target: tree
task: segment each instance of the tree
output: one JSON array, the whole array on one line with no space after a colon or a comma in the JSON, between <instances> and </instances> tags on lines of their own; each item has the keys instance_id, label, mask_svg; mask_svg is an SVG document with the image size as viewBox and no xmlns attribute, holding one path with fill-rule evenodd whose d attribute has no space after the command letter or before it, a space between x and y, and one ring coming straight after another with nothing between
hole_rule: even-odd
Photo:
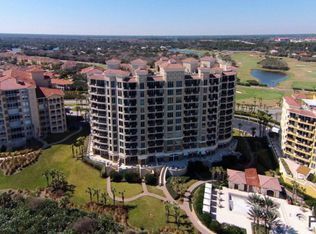
<instances>
[{"instance_id":1,"label":"tree","mask_svg":"<svg viewBox=\"0 0 316 234\"><path fill-rule=\"evenodd\" d=\"M121 194L122 203L124 206L124 201L125 195L124 197L125 193L125 189L124 191L118 193Z\"/></svg>"},{"instance_id":2,"label":"tree","mask_svg":"<svg viewBox=\"0 0 316 234\"><path fill-rule=\"evenodd\" d=\"M90 202L92 202L93 196L92 198L93 194L93 189L89 187L88 187L85 192L89 194L89 195Z\"/></svg>"},{"instance_id":3,"label":"tree","mask_svg":"<svg viewBox=\"0 0 316 234\"><path fill-rule=\"evenodd\" d=\"M49 184L50 180L49 182L50 176L51 175L49 170L45 170L42 175L43 176L44 176L46 180L47 186L48 187L50 186L50 182Z\"/></svg>"},{"instance_id":4,"label":"tree","mask_svg":"<svg viewBox=\"0 0 316 234\"><path fill-rule=\"evenodd\" d=\"M146 174L145 177L145 183L148 185L157 185L158 181L158 179L157 175L153 174Z\"/></svg>"},{"instance_id":5,"label":"tree","mask_svg":"<svg viewBox=\"0 0 316 234\"><path fill-rule=\"evenodd\" d=\"M115 207L116 198L115 200L116 193L115 195L116 191L115 188L113 188L111 189L113 196L113 204Z\"/></svg>"},{"instance_id":6,"label":"tree","mask_svg":"<svg viewBox=\"0 0 316 234\"><path fill-rule=\"evenodd\" d=\"M96 196L96 200L98 204L99 203L100 189L92 189L93 193L93 196Z\"/></svg>"},{"instance_id":7,"label":"tree","mask_svg":"<svg viewBox=\"0 0 316 234\"><path fill-rule=\"evenodd\" d=\"M166 202L165 205L166 216L167 224L169 222L169 218L171 209L172 208L170 203L168 202Z\"/></svg>"},{"instance_id":8,"label":"tree","mask_svg":"<svg viewBox=\"0 0 316 234\"><path fill-rule=\"evenodd\" d=\"M101 200L102 204L106 205L107 203L107 192L103 192L105 193L101 193Z\"/></svg>"},{"instance_id":9,"label":"tree","mask_svg":"<svg viewBox=\"0 0 316 234\"><path fill-rule=\"evenodd\" d=\"M175 222L176 222L178 228L179 228L180 222L180 209L178 205L174 205L173 207L174 213Z\"/></svg>"}]
</instances>

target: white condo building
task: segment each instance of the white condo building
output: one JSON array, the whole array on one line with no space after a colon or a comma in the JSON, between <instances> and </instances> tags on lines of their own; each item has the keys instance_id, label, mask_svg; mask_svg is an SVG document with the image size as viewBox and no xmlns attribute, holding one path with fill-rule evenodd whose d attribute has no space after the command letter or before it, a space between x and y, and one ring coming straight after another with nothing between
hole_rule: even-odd
<instances>
[{"instance_id":1,"label":"white condo building","mask_svg":"<svg viewBox=\"0 0 316 234\"><path fill-rule=\"evenodd\" d=\"M119 162L126 165L145 164L177 160L192 155L209 155L218 148L227 146L232 138L232 123L234 112L236 72L234 67L222 68L215 64L213 59L208 58L201 61L194 59L187 59L180 62L173 59L163 58L155 63L155 70L148 69L143 59L133 60L129 70L109 69L103 72L93 73L88 74L91 127L91 147L93 154L115 162ZM111 60L110 67L118 65Z\"/></svg>"}]
</instances>

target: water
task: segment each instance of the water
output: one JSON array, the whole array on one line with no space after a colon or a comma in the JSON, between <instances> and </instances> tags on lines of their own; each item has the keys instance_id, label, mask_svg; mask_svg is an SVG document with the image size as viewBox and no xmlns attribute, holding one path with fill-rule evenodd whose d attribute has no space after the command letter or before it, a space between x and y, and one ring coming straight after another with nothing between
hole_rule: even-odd
<instances>
[{"instance_id":1,"label":"water","mask_svg":"<svg viewBox=\"0 0 316 234\"><path fill-rule=\"evenodd\" d=\"M286 73L275 71L267 71L259 69L254 69L251 71L251 75L259 80L260 83L265 84L269 87L274 87L278 85L281 82L287 79L288 77Z\"/></svg>"}]
</instances>

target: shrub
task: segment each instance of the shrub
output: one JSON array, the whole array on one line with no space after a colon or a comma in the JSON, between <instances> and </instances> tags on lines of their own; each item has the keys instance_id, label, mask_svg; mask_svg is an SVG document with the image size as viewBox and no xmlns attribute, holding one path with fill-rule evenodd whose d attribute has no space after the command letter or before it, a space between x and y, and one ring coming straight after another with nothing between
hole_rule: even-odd
<instances>
[{"instance_id":1,"label":"shrub","mask_svg":"<svg viewBox=\"0 0 316 234\"><path fill-rule=\"evenodd\" d=\"M124 177L126 181L126 182L131 183L140 183L141 181L141 179L138 173L132 172L126 172L124 175Z\"/></svg>"},{"instance_id":2,"label":"shrub","mask_svg":"<svg viewBox=\"0 0 316 234\"><path fill-rule=\"evenodd\" d=\"M173 189L171 181L172 177L171 177L169 178L168 179L166 185L167 188L170 194L173 198L174 199L176 200L181 196Z\"/></svg>"},{"instance_id":3,"label":"shrub","mask_svg":"<svg viewBox=\"0 0 316 234\"><path fill-rule=\"evenodd\" d=\"M148 185L157 185L158 181L158 176L155 174L146 174L145 177L145 183Z\"/></svg>"},{"instance_id":4,"label":"shrub","mask_svg":"<svg viewBox=\"0 0 316 234\"><path fill-rule=\"evenodd\" d=\"M293 177L293 175L288 165L284 159L282 158L281 157L281 162L287 174Z\"/></svg>"},{"instance_id":5,"label":"shrub","mask_svg":"<svg viewBox=\"0 0 316 234\"><path fill-rule=\"evenodd\" d=\"M100 176L103 178L107 178L108 176L107 171L105 166L103 166L100 172Z\"/></svg>"},{"instance_id":6,"label":"shrub","mask_svg":"<svg viewBox=\"0 0 316 234\"><path fill-rule=\"evenodd\" d=\"M113 170L113 171L110 172L110 175L111 181L116 182L121 182L123 178L122 175L118 172Z\"/></svg>"},{"instance_id":7,"label":"shrub","mask_svg":"<svg viewBox=\"0 0 316 234\"><path fill-rule=\"evenodd\" d=\"M247 80L246 82L251 85L254 86L258 86L260 83L256 80Z\"/></svg>"}]
</instances>

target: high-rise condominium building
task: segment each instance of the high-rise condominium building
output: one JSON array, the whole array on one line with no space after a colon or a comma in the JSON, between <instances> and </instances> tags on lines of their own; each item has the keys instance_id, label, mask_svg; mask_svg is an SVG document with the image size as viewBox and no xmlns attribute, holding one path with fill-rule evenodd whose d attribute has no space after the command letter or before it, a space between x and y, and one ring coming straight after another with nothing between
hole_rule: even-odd
<instances>
[{"instance_id":1,"label":"high-rise condominium building","mask_svg":"<svg viewBox=\"0 0 316 234\"><path fill-rule=\"evenodd\" d=\"M88 79L90 103L91 133L92 150L94 155L98 155L115 162L119 162L129 165L175 160L195 154L200 156L209 155L218 148L227 146L232 138L232 123L234 111L234 104L236 73L233 67L223 69L213 64L213 59L206 58L203 67L197 59L187 59L182 62L178 62L174 59L162 58L155 64L155 70L149 70L143 60L135 60L128 66L124 63L124 69L129 66L130 70L109 69L101 73L89 74ZM115 66L120 67L116 60ZM110 66L113 67L113 59Z\"/></svg>"},{"instance_id":2,"label":"high-rise condominium building","mask_svg":"<svg viewBox=\"0 0 316 234\"><path fill-rule=\"evenodd\" d=\"M66 123L66 119L64 107L63 94L61 90L50 88L50 80L46 77L44 77L44 71L36 68L30 69L18 69L7 70L0 73L0 147L4 146L10 149L11 148L20 147L25 145L27 140L33 137L42 137L52 133L60 133L67 130Z\"/></svg>"},{"instance_id":3,"label":"high-rise condominium building","mask_svg":"<svg viewBox=\"0 0 316 234\"><path fill-rule=\"evenodd\" d=\"M283 98L283 103L281 123L282 137L281 141L283 153L283 155L313 169L316 169L316 134L315 130L316 122L316 97L312 95L302 94L299 94Z\"/></svg>"}]
</instances>

